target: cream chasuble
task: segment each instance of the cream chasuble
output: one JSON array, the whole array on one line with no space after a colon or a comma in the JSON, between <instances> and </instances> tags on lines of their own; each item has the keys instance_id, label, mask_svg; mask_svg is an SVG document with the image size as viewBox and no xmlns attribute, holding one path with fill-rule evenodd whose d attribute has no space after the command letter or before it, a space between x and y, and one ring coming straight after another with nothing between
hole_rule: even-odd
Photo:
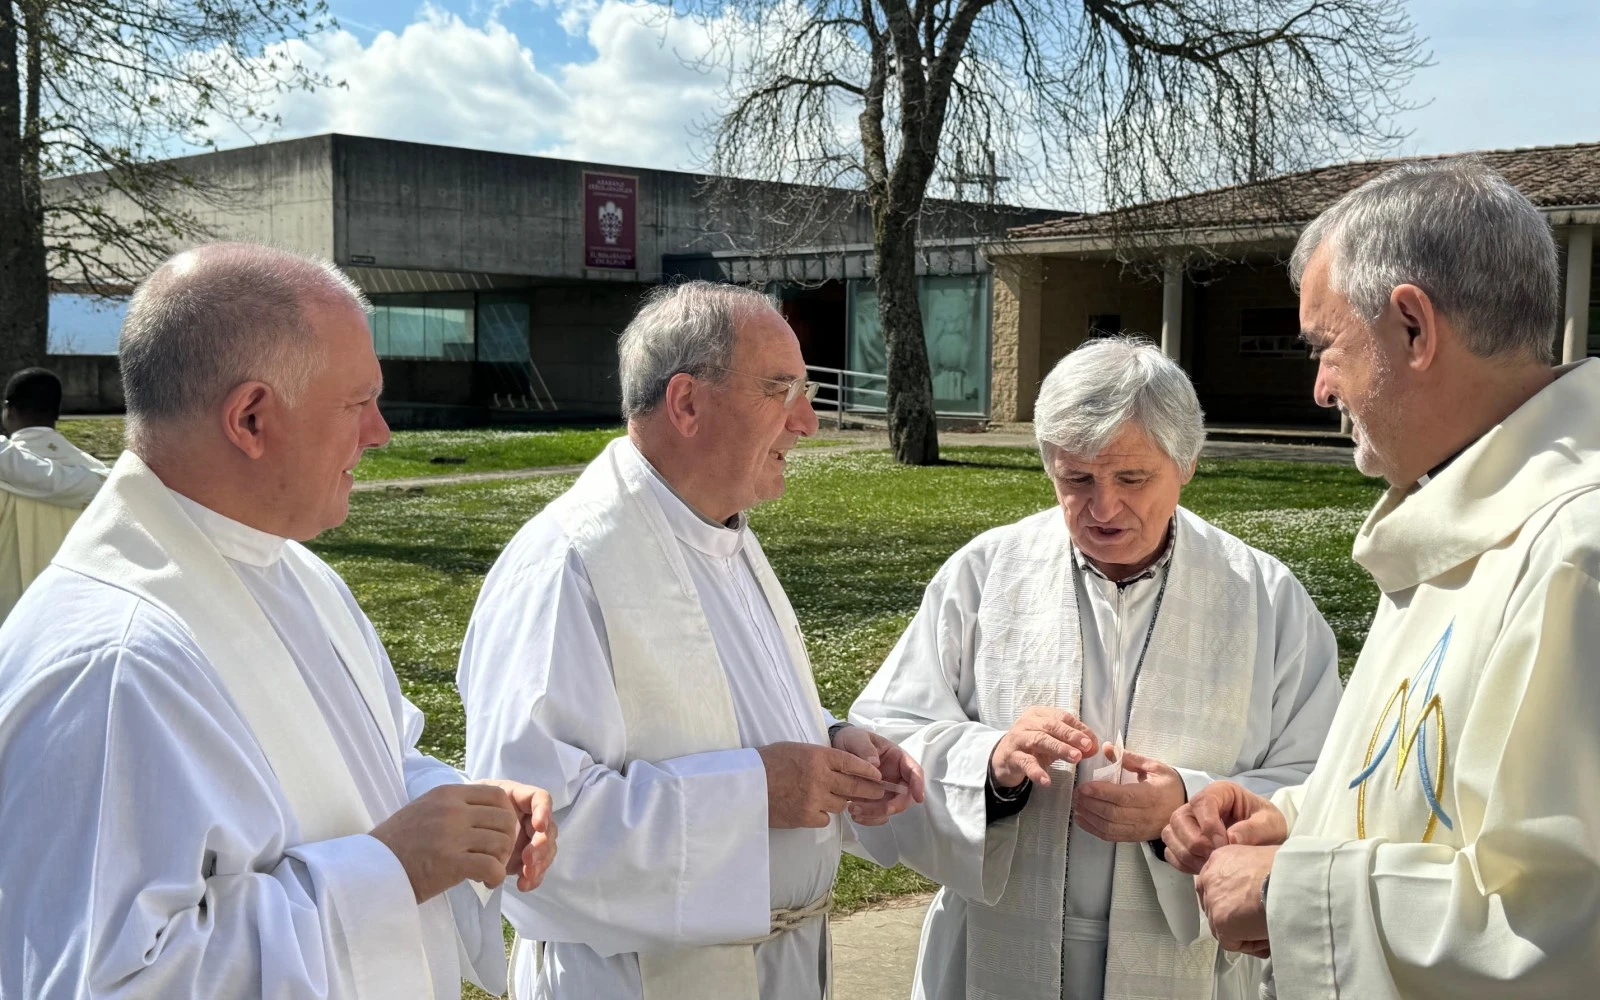
<instances>
[{"instance_id":1,"label":"cream chasuble","mask_svg":"<svg viewBox=\"0 0 1600 1000\"><path fill-rule=\"evenodd\" d=\"M504 983L497 895L487 902L466 885L418 906L396 857L367 833L379 819L438 784L463 780L459 772L414 751L422 719L403 699L378 642L333 573L300 546L239 525L172 493L131 452L126 454L59 554L0 632L0 771L7 793L22 795L42 778L82 784L59 806L48 836L73 862L42 849L25 870L1 859L0 995L173 998L260 995L330 998L430 998L456 995L461 970L493 989ZM37 851L44 830L8 796L0 799L0 813L18 852ZM29 943L26 962L10 950L13 937Z\"/></svg>"},{"instance_id":2,"label":"cream chasuble","mask_svg":"<svg viewBox=\"0 0 1600 1000\"><path fill-rule=\"evenodd\" d=\"M851 718L892 738L920 761L928 777L927 803L878 828L857 831L862 843L879 863L903 862L946 886L925 923L917 996L1059 1000L1063 995L1063 935L1066 902L1070 840L1091 836L1071 825L1074 768L1058 762L1050 788L1035 787L1022 813L990 825L985 819L984 786L993 745L1027 707L1040 703L1079 711L1085 661L1071 544L1061 510L1053 508L977 538L940 569L908 631L852 709ZM1308 771L1338 697L1336 650L1330 633L1297 581L1275 561L1180 508L1174 521L1167 577L1142 667L1137 666L1126 723L1126 747L1174 765L1192 788L1220 776L1236 776L1266 793ZM1218 967L1215 942L1202 934L1191 881L1155 859L1145 844L1114 847L1103 996L1211 998ZM961 954L935 954L954 945Z\"/></svg>"},{"instance_id":3,"label":"cream chasuble","mask_svg":"<svg viewBox=\"0 0 1600 1000\"><path fill-rule=\"evenodd\" d=\"M45 427L22 428L8 438L11 448L51 463L53 467L46 484L27 485L8 481L4 466L0 464L0 620L8 614L28 585L45 569L109 470L102 462L76 447L55 429Z\"/></svg>"},{"instance_id":4,"label":"cream chasuble","mask_svg":"<svg viewBox=\"0 0 1600 1000\"><path fill-rule=\"evenodd\" d=\"M820 831L767 830L765 772L752 747L780 739L826 744L826 728L795 614L748 528L705 523L666 487L627 438L614 441L569 489L522 529L491 570L468 631L458 680L467 712L469 769L476 774L495 770L550 788L564 837L575 843L538 892L508 896L507 914L522 933L546 942L543 970L534 973L535 948L519 942L512 975L519 996L755 999L819 995L826 966L826 931L821 919L755 947L742 941L767 935L769 877L774 907L794 908L826 895L837 863L842 822ZM784 884L811 886L804 898L776 901Z\"/></svg>"},{"instance_id":5,"label":"cream chasuble","mask_svg":"<svg viewBox=\"0 0 1600 1000\"><path fill-rule=\"evenodd\" d=\"M1358 533L1353 555L1383 590L1378 610L1326 745L1307 784L1282 791L1275 799L1291 822L1291 837L1276 855L1267 902L1273 974L1279 998L1340 997L1361 1000L1586 995L1600 979L1600 500L1600 363L1590 360L1556 370L1560 376L1418 489L1390 489Z\"/></svg>"}]
</instances>

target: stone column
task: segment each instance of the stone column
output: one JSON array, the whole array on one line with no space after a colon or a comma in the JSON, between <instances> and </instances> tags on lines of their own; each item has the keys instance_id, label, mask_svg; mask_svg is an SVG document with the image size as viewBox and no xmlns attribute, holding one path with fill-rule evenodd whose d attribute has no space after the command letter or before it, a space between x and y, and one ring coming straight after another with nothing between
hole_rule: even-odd
<instances>
[{"instance_id":1,"label":"stone column","mask_svg":"<svg viewBox=\"0 0 1600 1000\"><path fill-rule=\"evenodd\" d=\"M1568 363L1585 358L1587 354L1592 252L1594 225L1580 225L1568 228L1566 263L1566 298L1562 361Z\"/></svg>"},{"instance_id":2,"label":"stone column","mask_svg":"<svg viewBox=\"0 0 1600 1000\"><path fill-rule=\"evenodd\" d=\"M994 258L993 308L992 313L991 420L1004 423L1031 420L1033 402L1040 377L1039 366L1043 259L1037 256L1019 255Z\"/></svg>"},{"instance_id":3,"label":"stone column","mask_svg":"<svg viewBox=\"0 0 1600 1000\"><path fill-rule=\"evenodd\" d=\"M1179 256L1165 260L1163 272L1163 307L1161 329L1161 349L1165 355L1181 364L1184 261Z\"/></svg>"}]
</instances>

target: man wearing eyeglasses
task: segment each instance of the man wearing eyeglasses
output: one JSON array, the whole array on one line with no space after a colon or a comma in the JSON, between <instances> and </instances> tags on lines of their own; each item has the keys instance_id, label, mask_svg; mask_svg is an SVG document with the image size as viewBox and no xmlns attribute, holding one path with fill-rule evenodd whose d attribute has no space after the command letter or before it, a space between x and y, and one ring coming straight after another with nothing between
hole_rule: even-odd
<instances>
[{"instance_id":1,"label":"man wearing eyeglasses","mask_svg":"<svg viewBox=\"0 0 1600 1000\"><path fill-rule=\"evenodd\" d=\"M826 915L847 823L880 824L922 798L922 774L908 756L881 737L837 721L820 705L796 617L746 521L745 510L782 494L789 451L818 426L798 340L769 299L749 289L692 281L653 292L620 339L620 378L628 431L514 538L487 577L467 633L457 680L467 711L467 763L471 773L502 773L549 788L567 849L538 891L507 898L505 911L523 940L514 945L512 985L516 997L760 1000L818 1000L830 981Z\"/></svg>"}]
</instances>

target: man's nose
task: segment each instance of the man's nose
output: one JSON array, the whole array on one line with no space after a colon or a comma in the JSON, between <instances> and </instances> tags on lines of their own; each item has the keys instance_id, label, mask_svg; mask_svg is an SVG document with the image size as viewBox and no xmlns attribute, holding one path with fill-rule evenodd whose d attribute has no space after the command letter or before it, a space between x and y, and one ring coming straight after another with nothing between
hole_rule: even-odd
<instances>
[{"instance_id":1,"label":"man's nose","mask_svg":"<svg viewBox=\"0 0 1600 1000\"><path fill-rule=\"evenodd\" d=\"M1314 384L1313 394L1316 404L1325 408L1331 408L1338 405L1338 398L1331 380L1327 375L1323 366L1319 364L1317 377Z\"/></svg>"},{"instance_id":2,"label":"man's nose","mask_svg":"<svg viewBox=\"0 0 1600 1000\"><path fill-rule=\"evenodd\" d=\"M1109 485L1101 485L1097 484L1091 489L1089 509L1092 518L1098 522L1104 523L1110 520L1116 513L1120 505L1120 494L1115 488Z\"/></svg>"},{"instance_id":3,"label":"man's nose","mask_svg":"<svg viewBox=\"0 0 1600 1000\"><path fill-rule=\"evenodd\" d=\"M789 409L786 419L786 430L806 436L813 436L818 432L820 425L819 419L810 400L806 398L805 394L801 393L793 406Z\"/></svg>"},{"instance_id":4,"label":"man's nose","mask_svg":"<svg viewBox=\"0 0 1600 1000\"><path fill-rule=\"evenodd\" d=\"M362 425L362 437L361 444L363 448L380 448L386 445L391 439L391 433L386 421L376 401L370 404L369 412L364 415Z\"/></svg>"}]
</instances>

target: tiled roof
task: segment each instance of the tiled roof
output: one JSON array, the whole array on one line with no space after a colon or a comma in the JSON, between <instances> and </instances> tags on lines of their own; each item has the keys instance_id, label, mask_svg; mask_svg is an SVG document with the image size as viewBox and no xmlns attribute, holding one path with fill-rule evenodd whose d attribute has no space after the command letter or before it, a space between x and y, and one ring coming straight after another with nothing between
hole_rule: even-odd
<instances>
[{"instance_id":1,"label":"tiled roof","mask_svg":"<svg viewBox=\"0 0 1600 1000\"><path fill-rule=\"evenodd\" d=\"M1085 236L1115 233L1146 233L1197 228L1303 224L1333 204L1342 195L1397 163L1445 159L1435 156L1360 161L1313 169L1264 181L1212 190L1188 196L1136 206L1122 211L1065 218L1011 229L1008 236L1015 239ZM1472 154L1505 176L1540 207L1572 207L1600 205L1600 143L1484 151Z\"/></svg>"}]
</instances>

